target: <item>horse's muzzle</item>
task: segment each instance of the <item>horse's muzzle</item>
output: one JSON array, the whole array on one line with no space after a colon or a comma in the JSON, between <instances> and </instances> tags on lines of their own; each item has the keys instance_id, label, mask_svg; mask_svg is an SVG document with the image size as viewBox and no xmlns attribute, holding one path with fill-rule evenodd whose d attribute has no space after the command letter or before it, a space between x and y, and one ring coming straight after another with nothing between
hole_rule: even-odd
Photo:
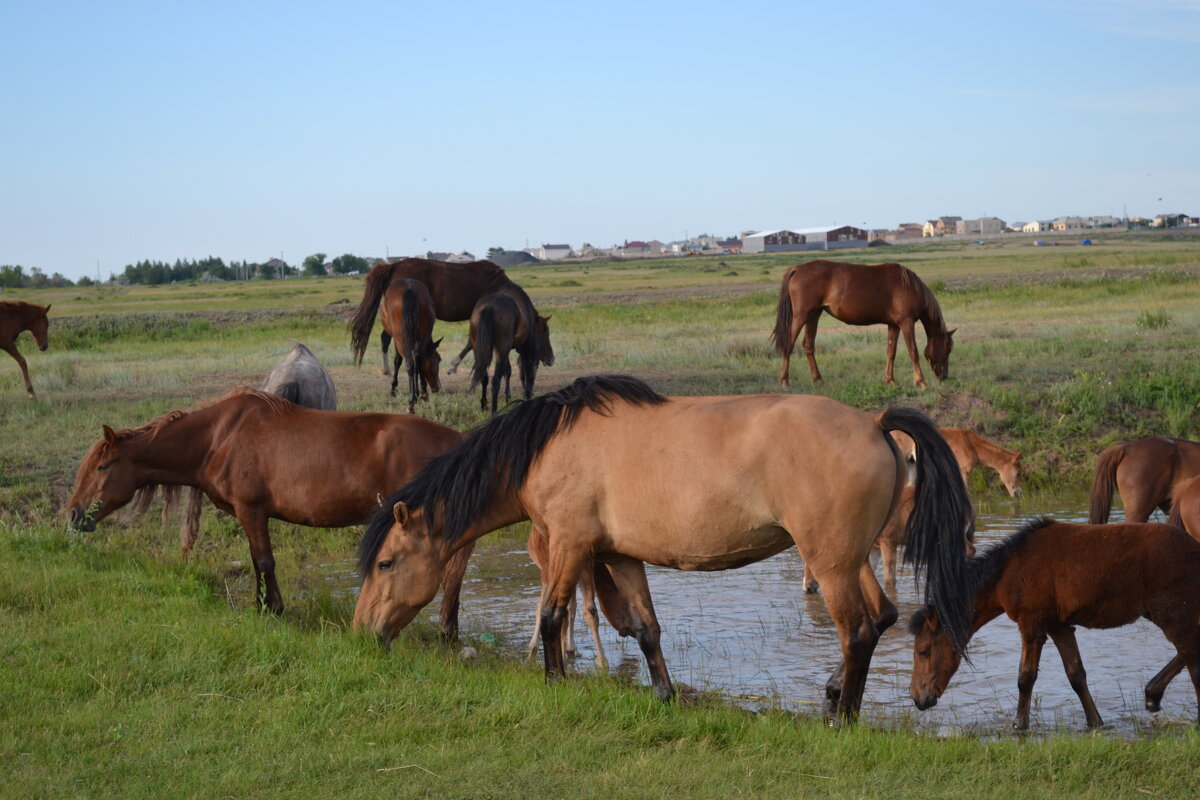
<instances>
[{"instance_id":1,"label":"horse's muzzle","mask_svg":"<svg viewBox=\"0 0 1200 800\"><path fill-rule=\"evenodd\" d=\"M40 351L44 351L48 350L48 342L44 344L39 344L39 349Z\"/></svg>"},{"instance_id":2,"label":"horse's muzzle","mask_svg":"<svg viewBox=\"0 0 1200 800\"><path fill-rule=\"evenodd\" d=\"M79 508L71 508L69 511L69 524L74 529L86 532L93 532L96 527L95 519L90 515L85 514L83 510Z\"/></svg>"},{"instance_id":3,"label":"horse's muzzle","mask_svg":"<svg viewBox=\"0 0 1200 800\"><path fill-rule=\"evenodd\" d=\"M917 708L922 711L926 710L935 706L939 698L931 694L918 695L914 692L913 697L913 701Z\"/></svg>"}]
</instances>

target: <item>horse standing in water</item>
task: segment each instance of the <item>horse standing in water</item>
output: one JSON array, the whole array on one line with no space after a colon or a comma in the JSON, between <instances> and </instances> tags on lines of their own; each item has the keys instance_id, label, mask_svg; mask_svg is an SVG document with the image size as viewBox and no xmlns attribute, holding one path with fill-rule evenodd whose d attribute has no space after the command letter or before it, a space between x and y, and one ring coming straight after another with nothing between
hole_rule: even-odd
<instances>
[{"instance_id":1,"label":"horse standing in water","mask_svg":"<svg viewBox=\"0 0 1200 800\"><path fill-rule=\"evenodd\" d=\"M48 313L50 305L43 306L23 301L0 301L0 348L16 360L21 369L28 397L35 397L26 362L16 347L16 339L21 332L28 330L34 338L39 350L46 351L49 345L48 334Z\"/></svg>"},{"instance_id":2,"label":"horse standing in water","mask_svg":"<svg viewBox=\"0 0 1200 800\"><path fill-rule=\"evenodd\" d=\"M1093 524L1105 523L1109 520L1114 486L1119 492L1125 506L1125 522L1145 522L1157 507L1169 514L1172 500L1183 483L1200 474L1200 443L1163 437L1149 437L1125 444L1113 445L1102 452L1098 459L1091 495L1089 522Z\"/></svg>"},{"instance_id":3,"label":"horse standing in water","mask_svg":"<svg viewBox=\"0 0 1200 800\"><path fill-rule=\"evenodd\" d=\"M827 689L828 704L845 719L857 716L872 655L881 631L894 623L897 614L867 563L868 553L899 496L907 470L887 431L902 430L918 442L915 512L910 525L908 557L927 574L926 597L965 642L969 618L963 531L972 525L970 505L951 452L925 416L904 408L872 416L823 397L780 395L665 398L630 376L595 376L518 405L474 430L461 444L432 461L375 512L359 546L358 562L363 581L354 623L389 641L435 596L445 564L459 549L491 531L527 519L548 538L548 563L542 578L541 633L548 678L563 676L560 634L568 603L590 558L609 576L596 584L601 609L621 635L635 636L647 660L653 688L663 701L675 694L660 647L660 631L645 575L645 563L689 570L720 570L743 566L796 546L823 583L826 603L840 636L843 661Z\"/></svg>"},{"instance_id":4,"label":"horse standing in water","mask_svg":"<svg viewBox=\"0 0 1200 800\"><path fill-rule=\"evenodd\" d=\"M270 373L260 390L279 396L288 401L304 407L320 410L336 410L337 400L336 390L330 375L311 350L297 340L293 347Z\"/></svg>"},{"instance_id":5,"label":"horse standing in water","mask_svg":"<svg viewBox=\"0 0 1200 800\"><path fill-rule=\"evenodd\" d=\"M1070 684L1081 700L1089 728L1104 724L1089 692L1074 632L1075 627L1116 628L1144 617L1161 629L1178 654L1145 686L1146 709L1156 712L1168 682L1186 666L1200 703L1200 555L1200 544L1178 528L1160 524L1087 525L1062 523L1043 517L970 561L969 568L974 595L971 635L1004 612L1017 623L1022 642L1018 687L1019 694L1014 729L1028 728L1032 693L1043 646L1049 636L1060 652ZM920 710L934 706L960 664L960 654L942 627L938 612L927 608L912 616L909 629L915 636L911 694Z\"/></svg>"},{"instance_id":6,"label":"horse standing in water","mask_svg":"<svg viewBox=\"0 0 1200 800\"><path fill-rule=\"evenodd\" d=\"M940 307L932 292L914 272L896 263L868 265L818 260L789 267L782 279L773 338L776 351L783 359L780 381L785 390L789 385L790 358L800 331L804 332L803 346L814 382L820 384L823 380L815 359L815 338L820 315L824 312L847 324L859 326L884 323L888 330L885 383L894 383L893 367L898 336L902 333L912 362L915 384L922 389L926 387L917 352L914 324L920 320L928 337L924 353L936 377L946 379L955 330L947 330Z\"/></svg>"},{"instance_id":7,"label":"horse standing in water","mask_svg":"<svg viewBox=\"0 0 1200 800\"><path fill-rule=\"evenodd\" d=\"M379 312L386 339L383 344L384 358L386 363L387 340L395 339L394 369L390 395L395 398L401 362L407 357L408 395L408 413L414 414L416 399L429 400L429 390L440 391L440 355L437 350L441 340L433 341L432 335L435 319L433 301L427 287L417 280L400 279L391 283L385 290Z\"/></svg>"},{"instance_id":8,"label":"horse standing in water","mask_svg":"<svg viewBox=\"0 0 1200 800\"><path fill-rule=\"evenodd\" d=\"M506 402L510 400L510 384L511 372L510 353L514 348L517 352L523 399L529 400L532 396L539 361L550 367L554 362L554 355L549 336L548 318L535 314L531 325L521 312L518 304L507 294L498 293L482 298L476 305L470 317L469 348L474 350L474 364L471 387L482 385L481 409L487 410L488 384L488 370L494 355L496 364L491 381L491 412L493 416L497 413L500 384L503 379Z\"/></svg>"},{"instance_id":9,"label":"horse standing in water","mask_svg":"<svg viewBox=\"0 0 1200 800\"><path fill-rule=\"evenodd\" d=\"M379 499L412 477L427 461L462 440L462 434L426 419L406 415L316 411L291 404L273 395L242 387L209 406L193 412L173 411L138 428L115 431L104 425L102 438L91 447L78 468L74 492L68 504L70 525L88 531L114 511L133 501L135 508L153 498L156 487L196 487L188 513L192 521L182 542L185 559L198 531L201 491L220 509L235 516L247 534L256 576L257 605L280 614L284 606L276 578L268 526L270 518L312 527L341 527L363 523L378 506ZM442 623L448 634L457 629L458 586L470 551L446 573Z\"/></svg>"},{"instance_id":10,"label":"horse standing in water","mask_svg":"<svg viewBox=\"0 0 1200 800\"><path fill-rule=\"evenodd\" d=\"M1003 448L971 431L956 427L939 427L939 431L955 455L964 483L975 467L982 465L992 468L998 473L1002 482L1013 499L1021 495L1020 465L1021 453ZM907 456L913 453L912 441L901 435L895 437L903 453Z\"/></svg>"}]
</instances>

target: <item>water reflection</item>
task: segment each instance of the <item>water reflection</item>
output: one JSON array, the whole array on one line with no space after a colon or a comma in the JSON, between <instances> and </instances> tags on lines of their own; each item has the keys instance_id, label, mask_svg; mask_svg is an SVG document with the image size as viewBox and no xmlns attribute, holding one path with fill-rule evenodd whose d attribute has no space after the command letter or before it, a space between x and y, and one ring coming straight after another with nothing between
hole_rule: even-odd
<instances>
[{"instance_id":1,"label":"water reflection","mask_svg":"<svg viewBox=\"0 0 1200 800\"><path fill-rule=\"evenodd\" d=\"M802 586L803 561L794 550L741 569L715 573L691 573L648 567L649 582L663 632L662 646L675 682L721 693L749 707L779 706L801 712L820 708L826 680L839 660L841 645L820 595L805 595ZM878 726L906 725L932 732L960 729L987 732L1006 731L1015 711L1020 641L1016 626L1004 616L990 623L971 642L972 665L963 664L937 708L918 713L909 696L911 641L904 624L921 603L909 571L899 571L895 601L902 620L884 635L875 653L863 703L863 719ZM1173 682L1164 699L1164 712L1153 716L1143 710L1142 691L1145 684L1175 653L1154 625L1141 619L1133 625L1110 631L1078 630L1078 640L1092 693L1105 722L1126 736L1164 721L1189 725L1197 715L1195 695L1184 676ZM538 573L521 544L501 537L483 537L467 574L462 601L462 631L468 636L490 632L515 652L524 652L530 636L538 591ZM1044 513L1065 521L1086 522L1086 497L1080 496L1010 500L996 496L978 505L977 542L983 546L1013 532L1031 517ZM1068 683L1055 647L1045 648L1031 718L1032 729L1084 729L1083 711ZM602 621L602 644L614 671L648 685L648 676L637 642L620 638ZM340 592L355 593L359 584L350 562L316 567ZM595 650L585 625L577 626L578 671L595 669Z\"/></svg>"}]
</instances>

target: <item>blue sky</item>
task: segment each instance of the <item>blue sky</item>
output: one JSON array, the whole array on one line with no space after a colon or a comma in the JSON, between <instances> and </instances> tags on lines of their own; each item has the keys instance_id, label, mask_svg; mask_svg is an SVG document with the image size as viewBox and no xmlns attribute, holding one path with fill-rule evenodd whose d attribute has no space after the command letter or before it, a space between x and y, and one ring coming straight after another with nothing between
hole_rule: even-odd
<instances>
[{"instance_id":1,"label":"blue sky","mask_svg":"<svg viewBox=\"0 0 1200 800\"><path fill-rule=\"evenodd\" d=\"M689 3L263 2L8 2L0 4L0 261L76 277L121 271L131 261L216 256L257 261L280 255L294 265L311 253L375 255L522 247L548 242L605 246L631 240L783 227L852 224L878 228L945 215L1030 220L1069 214L1200 213L1200 0L814 4L790 2Z\"/></svg>"}]
</instances>

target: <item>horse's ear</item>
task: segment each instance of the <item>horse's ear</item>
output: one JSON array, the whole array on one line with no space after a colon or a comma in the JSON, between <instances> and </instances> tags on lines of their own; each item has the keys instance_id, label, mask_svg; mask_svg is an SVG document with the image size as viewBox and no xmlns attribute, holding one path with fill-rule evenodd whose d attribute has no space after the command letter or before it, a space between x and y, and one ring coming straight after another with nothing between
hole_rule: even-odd
<instances>
[{"instance_id":1,"label":"horse's ear","mask_svg":"<svg viewBox=\"0 0 1200 800\"><path fill-rule=\"evenodd\" d=\"M550 319L551 319L553 315L549 314L541 318L543 321L548 323Z\"/></svg>"},{"instance_id":2,"label":"horse's ear","mask_svg":"<svg viewBox=\"0 0 1200 800\"><path fill-rule=\"evenodd\" d=\"M105 440L111 444L115 445L117 441L117 437L114 431L108 425L102 425L103 433Z\"/></svg>"},{"instance_id":3,"label":"horse's ear","mask_svg":"<svg viewBox=\"0 0 1200 800\"><path fill-rule=\"evenodd\" d=\"M437 349L441 342L443 341L444 337L440 337L440 338L433 342L432 343L432 347L433 349Z\"/></svg>"},{"instance_id":4,"label":"horse's ear","mask_svg":"<svg viewBox=\"0 0 1200 800\"><path fill-rule=\"evenodd\" d=\"M956 333L957 329L957 328L953 329L949 329L947 332L947 337L951 337Z\"/></svg>"},{"instance_id":5,"label":"horse's ear","mask_svg":"<svg viewBox=\"0 0 1200 800\"><path fill-rule=\"evenodd\" d=\"M48 313L51 307L51 304L47 304L44 308L43 311L44 313Z\"/></svg>"},{"instance_id":6,"label":"horse's ear","mask_svg":"<svg viewBox=\"0 0 1200 800\"><path fill-rule=\"evenodd\" d=\"M393 514L397 523L401 525L406 525L410 517L410 513L406 504L402 501L396 503L393 507Z\"/></svg>"}]
</instances>

